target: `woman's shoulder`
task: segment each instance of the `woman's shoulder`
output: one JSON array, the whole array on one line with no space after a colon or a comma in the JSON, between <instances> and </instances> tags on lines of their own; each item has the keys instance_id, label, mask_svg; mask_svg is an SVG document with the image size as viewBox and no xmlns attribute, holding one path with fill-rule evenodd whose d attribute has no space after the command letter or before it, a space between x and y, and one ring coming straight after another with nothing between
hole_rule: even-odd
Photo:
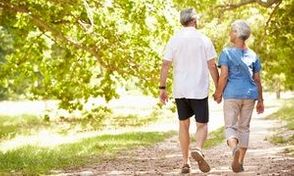
<instances>
[{"instance_id":1,"label":"woman's shoulder","mask_svg":"<svg viewBox=\"0 0 294 176\"><path fill-rule=\"evenodd\" d=\"M253 51L250 47L249 49L248 47L247 52L250 56L257 57L257 55L254 50Z\"/></svg>"},{"instance_id":2,"label":"woman's shoulder","mask_svg":"<svg viewBox=\"0 0 294 176\"><path fill-rule=\"evenodd\" d=\"M234 49L232 45L233 44L228 43L226 44L225 44L222 50L222 53L229 53L233 51Z\"/></svg>"}]
</instances>

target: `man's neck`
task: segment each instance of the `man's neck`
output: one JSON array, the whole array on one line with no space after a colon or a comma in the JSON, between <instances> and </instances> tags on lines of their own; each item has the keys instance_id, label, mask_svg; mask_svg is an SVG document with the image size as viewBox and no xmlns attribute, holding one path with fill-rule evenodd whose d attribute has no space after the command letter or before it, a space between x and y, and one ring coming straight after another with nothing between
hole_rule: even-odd
<instances>
[{"instance_id":1,"label":"man's neck","mask_svg":"<svg viewBox=\"0 0 294 176\"><path fill-rule=\"evenodd\" d=\"M196 28L196 22L193 21L191 22L186 26L183 27L191 27Z\"/></svg>"}]
</instances>

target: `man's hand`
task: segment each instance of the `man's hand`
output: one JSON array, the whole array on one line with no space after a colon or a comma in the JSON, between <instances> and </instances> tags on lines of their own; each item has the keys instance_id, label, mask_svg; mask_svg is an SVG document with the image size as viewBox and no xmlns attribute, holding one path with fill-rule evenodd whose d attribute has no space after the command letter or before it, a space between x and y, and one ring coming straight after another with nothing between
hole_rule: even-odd
<instances>
[{"instance_id":1,"label":"man's hand","mask_svg":"<svg viewBox=\"0 0 294 176\"><path fill-rule=\"evenodd\" d=\"M161 103L165 105L168 100L168 95L166 89L166 79L167 81L168 70L170 66L172 63L172 62L167 60L163 60L161 71L160 78L160 87L159 85L160 93L160 99Z\"/></svg>"},{"instance_id":2,"label":"man's hand","mask_svg":"<svg viewBox=\"0 0 294 176\"><path fill-rule=\"evenodd\" d=\"M215 101L219 104L222 100L222 95L218 93L214 93L213 96L214 97L214 101Z\"/></svg>"},{"instance_id":3,"label":"man's hand","mask_svg":"<svg viewBox=\"0 0 294 176\"><path fill-rule=\"evenodd\" d=\"M256 106L256 110L258 114L265 112L264 111L264 106L263 101L258 101Z\"/></svg>"},{"instance_id":4,"label":"man's hand","mask_svg":"<svg viewBox=\"0 0 294 176\"><path fill-rule=\"evenodd\" d=\"M166 90L165 89L161 89L160 92L160 99L161 103L165 105L168 101L168 95Z\"/></svg>"}]
</instances>

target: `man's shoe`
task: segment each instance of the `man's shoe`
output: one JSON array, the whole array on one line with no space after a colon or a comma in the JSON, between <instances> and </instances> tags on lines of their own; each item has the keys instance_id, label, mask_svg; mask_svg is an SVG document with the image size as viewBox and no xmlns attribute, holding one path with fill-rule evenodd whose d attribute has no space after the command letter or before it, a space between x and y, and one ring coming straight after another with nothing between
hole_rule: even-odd
<instances>
[{"instance_id":1,"label":"man's shoe","mask_svg":"<svg viewBox=\"0 0 294 176\"><path fill-rule=\"evenodd\" d=\"M241 162L240 164L240 172L243 172L244 170L243 164Z\"/></svg>"},{"instance_id":2,"label":"man's shoe","mask_svg":"<svg viewBox=\"0 0 294 176\"><path fill-rule=\"evenodd\" d=\"M188 164L184 164L181 169L181 173L183 174L190 173L191 172L190 167L190 165Z\"/></svg>"},{"instance_id":3,"label":"man's shoe","mask_svg":"<svg viewBox=\"0 0 294 176\"><path fill-rule=\"evenodd\" d=\"M205 173L210 171L210 167L206 161L205 162L204 156L201 151L197 149L198 150L196 150L192 152L191 153L192 158L198 163L199 168L202 172L206 172Z\"/></svg>"}]
</instances>

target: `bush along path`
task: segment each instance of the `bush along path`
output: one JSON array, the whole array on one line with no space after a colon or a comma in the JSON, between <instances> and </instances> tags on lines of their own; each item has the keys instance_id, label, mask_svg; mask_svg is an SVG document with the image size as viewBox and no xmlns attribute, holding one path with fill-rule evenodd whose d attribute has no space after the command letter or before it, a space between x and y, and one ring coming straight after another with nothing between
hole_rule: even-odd
<instances>
[{"instance_id":1,"label":"bush along path","mask_svg":"<svg viewBox=\"0 0 294 176\"><path fill-rule=\"evenodd\" d=\"M277 127L281 125L280 122L272 120L267 120L264 118L260 118L255 115L253 115L251 126L250 147L247 152L244 165L245 171L237 174L233 173L230 168L231 160L231 153L224 140L221 144L204 151L205 156L211 167L211 171L207 174L201 173L196 162L191 159L192 171L189 175L286 175L294 175L294 157L284 153L285 146L278 146L271 144L267 139L273 134L273 127ZM118 154L115 159L106 159L102 162L85 166L73 170L69 170L59 175L79 175L83 176L90 175L158 175L180 175L181 155L177 135L162 142L150 147L143 147L128 151L124 151Z\"/></svg>"}]
</instances>

